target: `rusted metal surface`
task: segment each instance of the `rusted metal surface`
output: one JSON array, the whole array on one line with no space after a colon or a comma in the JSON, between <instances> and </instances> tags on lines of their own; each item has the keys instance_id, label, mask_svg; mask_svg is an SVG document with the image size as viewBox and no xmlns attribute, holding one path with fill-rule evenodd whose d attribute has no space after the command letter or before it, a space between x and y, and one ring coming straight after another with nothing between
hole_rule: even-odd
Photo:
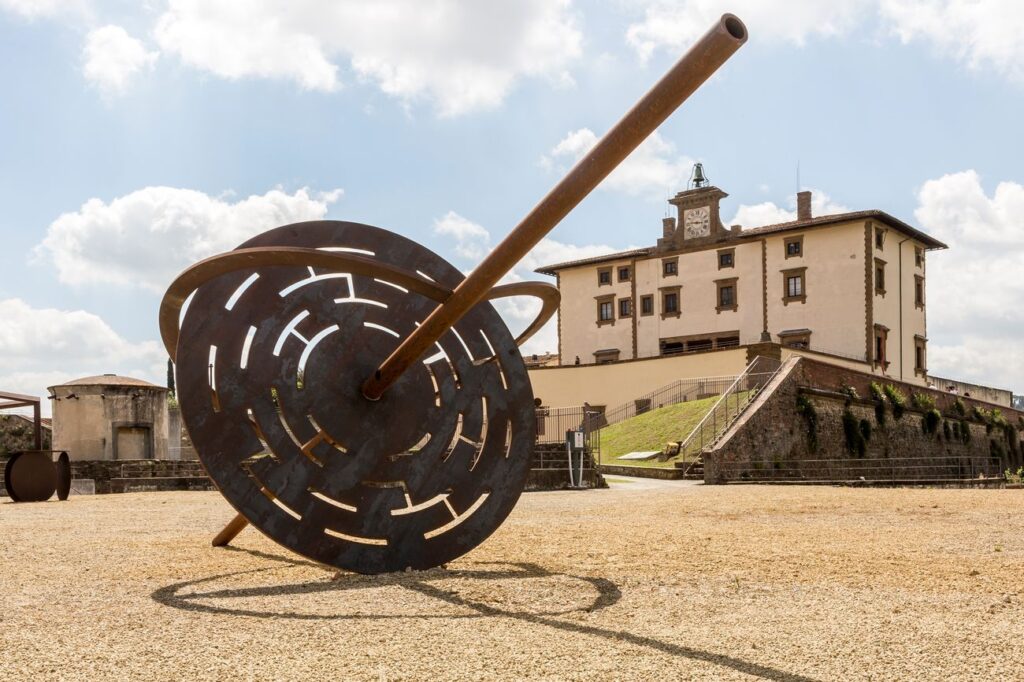
<instances>
[{"instance_id":1,"label":"rusted metal surface","mask_svg":"<svg viewBox=\"0 0 1024 682\"><path fill-rule=\"evenodd\" d=\"M210 476L237 511L277 542L317 561L365 573L437 566L466 552L496 529L517 501L527 475L534 437L533 395L516 342L490 303L480 303L436 343L433 354L419 362L379 401L366 401L359 392L362 381L463 278L459 270L414 242L378 228L352 223L324 221L282 227L259 236L239 247L245 256L329 254L349 261L320 268L264 264L240 270L228 259L229 274L216 274L215 260L189 303L175 347L178 396L188 431ZM496 289L495 295L540 291L557 306L557 289L535 284ZM174 319L176 303L169 301L163 317ZM192 280L174 295L198 283Z\"/></svg>"},{"instance_id":2,"label":"rusted metal surface","mask_svg":"<svg viewBox=\"0 0 1024 682\"><path fill-rule=\"evenodd\" d=\"M60 452L59 456L54 464L56 475L56 493L59 501L64 501L69 498L72 476L69 456L67 452Z\"/></svg>"},{"instance_id":3,"label":"rusted metal surface","mask_svg":"<svg viewBox=\"0 0 1024 682\"><path fill-rule=\"evenodd\" d=\"M13 453L5 466L5 489L13 502L36 502L48 500L56 492L58 480L57 471L50 451L25 451Z\"/></svg>"},{"instance_id":4,"label":"rusted metal surface","mask_svg":"<svg viewBox=\"0 0 1024 682\"><path fill-rule=\"evenodd\" d=\"M438 255L399 235L367 225L327 220L286 226L256 236L233 251L195 264L172 284L159 311L162 338L177 367L177 388L184 421L207 472L239 514L213 541L225 545L249 523L285 547L320 562L363 573L430 568L460 556L487 538L509 514L523 489L537 432L531 385L517 344L541 327L558 306L558 289L536 282L494 286L511 268L747 39L740 20L727 14L605 137L467 278ZM543 301L537 320L515 340L488 300L513 295L535 295Z\"/></svg>"},{"instance_id":5,"label":"rusted metal surface","mask_svg":"<svg viewBox=\"0 0 1024 682\"><path fill-rule=\"evenodd\" d=\"M245 516L241 514L237 514L214 538L211 543L213 547L220 547L228 545L249 523Z\"/></svg>"},{"instance_id":6,"label":"rusted metal surface","mask_svg":"<svg viewBox=\"0 0 1024 682\"><path fill-rule=\"evenodd\" d=\"M547 234L734 53L747 41L747 29L737 17L726 13L666 74L575 166L453 292L452 296L434 310L422 325L399 346L365 382L362 394L371 399L377 399L455 323L466 313Z\"/></svg>"}]
</instances>

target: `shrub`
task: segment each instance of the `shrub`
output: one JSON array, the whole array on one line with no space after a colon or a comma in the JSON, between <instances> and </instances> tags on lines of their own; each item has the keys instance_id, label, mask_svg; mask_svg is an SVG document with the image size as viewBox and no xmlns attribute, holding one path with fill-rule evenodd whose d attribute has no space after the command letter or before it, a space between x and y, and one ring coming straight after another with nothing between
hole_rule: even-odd
<instances>
[{"instance_id":1,"label":"shrub","mask_svg":"<svg viewBox=\"0 0 1024 682\"><path fill-rule=\"evenodd\" d=\"M886 419L885 395L880 385L876 382L870 382L870 391L872 399L875 403L874 407L876 420L879 426L884 426Z\"/></svg>"},{"instance_id":2,"label":"shrub","mask_svg":"<svg viewBox=\"0 0 1024 682\"><path fill-rule=\"evenodd\" d=\"M876 382L870 382L870 391L872 400L879 401L884 401L885 396L882 388L880 384Z\"/></svg>"},{"instance_id":3,"label":"shrub","mask_svg":"<svg viewBox=\"0 0 1024 682\"><path fill-rule=\"evenodd\" d=\"M1009 469L1005 470L1005 475L1007 483L1018 484L1024 483L1024 467L1021 467L1015 472Z\"/></svg>"},{"instance_id":4,"label":"shrub","mask_svg":"<svg viewBox=\"0 0 1024 682\"><path fill-rule=\"evenodd\" d=\"M903 415L907 404L906 396L894 384L887 384L884 388L885 395L889 400L892 405L894 419L899 420Z\"/></svg>"},{"instance_id":5,"label":"shrub","mask_svg":"<svg viewBox=\"0 0 1024 682\"><path fill-rule=\"evenodd\" d=\"M960 397L957 397L953 404L953 412L961 417L965 417L967 413L965 405L963 401Z\"/></svg>"},{"instance_id":6,"label":"shrub","mask_svg":"<svg viewBox=\"0 0 1024 682\"><path fill-rule=\"evenodd\" d=\"M946 440L948 441L952 440L952 431L949 420L943 420L943 434Z\"/></svg>"},{"instance_id":7,"label":"shrub","mask_svg":"<svg viewBox=\"0 0 1024 682\"><path fill-rule=\"evenodd\" d=\"M849 409L843 411L842 419L845 439L845 443L847 451L859 457L864 457L866 450L866 443L860 429L859 423L856 417Z\"/></svg>"},{"instance_id":8,"label":"shrub","mask_svg":"<svg viewBox=\"0 0 1024 682\"><path fill-rule=\"evenodd\" d=\"M911 405L915 408L926 412L935 408L936 404L935 399L927 394L914 392L911 396Z\"/></svg>"},{"instance_id":9,"label":"shrub","mask_svg":"<svg viewBox=\"0 0 1024 682\"><path fill-rule=\"evenodd\" d=\"M968 422L962 420L960 423L960 435L961 441L965 444L970 443L971 439L971 433Z\"/></svg>"},{"instance_id":10,"label":"shrub","mask_svg":"<svg viewBox=\"0 0 1024 682\"><path fill-rule=\"evenodd\" d=\"M934 434L937 432L939 425L942 420L942 415L938 410L934 408L926 412L922 420L923 429L926 434Z\"/></svg>"},{"instance_id":11,"label":"shrub","mask_svg":"<svg viewBox=\"0 0 1024 682\"><path fill-rule=\"evenodd\" d=\"M803 416L807 424L809 444L812 452L816 452L818 448L818 436L817 432L818 416L815 407L805 394L797 397L797 412Z\"/></svg>"},{"instance_id":12,"label":"shrub","mask_svg":"<svg viewBox=\"0 0 1024 682\"><path fill-rule=\"evenodd\" d=\"M841 386L839 392L846 397L846 404L848 405L854 400L859 400L859 395L855 387L845 384Z\"/></svg>"}]
</instances>

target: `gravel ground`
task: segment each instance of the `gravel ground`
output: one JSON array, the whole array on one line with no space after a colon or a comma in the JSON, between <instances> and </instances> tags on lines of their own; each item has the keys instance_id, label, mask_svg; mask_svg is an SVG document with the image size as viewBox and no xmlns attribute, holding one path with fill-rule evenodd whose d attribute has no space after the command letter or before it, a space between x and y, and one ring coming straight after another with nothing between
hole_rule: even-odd
<instances>
[{"instance_id":1,"label":"gravel ground","mask_svg":"<svg viewBox=\"0 0 1024 682\"><path fill-rule=\"evenodd\" d=\"M213 549L209 539L233 514L217 493L148 493L72 498L68 503L0 504L0 680L107 679L578 680L776 679L1024 680L1024 492L1007 490L898 490L801 487L716 487L619 483L612 490L525 494L509 521L485 544L444 570L374 577L344 574L299 560L248 528L236 541L236 549Z\"/></svg>"}]
</instances>

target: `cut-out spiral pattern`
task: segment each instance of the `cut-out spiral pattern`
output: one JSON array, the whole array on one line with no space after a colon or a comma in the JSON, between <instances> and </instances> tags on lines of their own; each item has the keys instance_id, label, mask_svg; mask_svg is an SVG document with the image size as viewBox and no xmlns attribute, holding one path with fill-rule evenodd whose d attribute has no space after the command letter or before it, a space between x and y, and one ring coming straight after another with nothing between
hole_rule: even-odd
<instances>
[{"instance_id":1,"label":"cut-out spiral pattern","mask_svg":"<svg viewBox=\"0 0 1024 682\"><path fill-rule=\"evenodd\" d=\"M316 561L364 573L438 566L472 549L497 528L514 506L524 485L535 435L533 396L517 343L489 302L476 305L376 402L364 399L361 384L463 278L457 269L419 244L379 228L347 222L321 221L281 227L257 236L234 251L197 264L182 274L169 290L161 311L161 330L177 368L177 387L184 420L204 466L230 504L276 542ZM552 286L532 284L493 289L492 297L527 293L541 296L545 304L531 334L558 303Z\"/></svg>"}]
</instances>

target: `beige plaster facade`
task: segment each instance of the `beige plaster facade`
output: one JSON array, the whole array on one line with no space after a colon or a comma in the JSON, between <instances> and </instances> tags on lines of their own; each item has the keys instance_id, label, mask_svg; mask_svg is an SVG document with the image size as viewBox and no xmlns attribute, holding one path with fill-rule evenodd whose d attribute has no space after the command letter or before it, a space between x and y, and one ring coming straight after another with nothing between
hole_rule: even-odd
<instances>
[{"instance_id":1,"label":"beige plaster facade","mask_svg":"<svg viewBox=\"0 0 1024 682\"><path fill-rule=\"evenodd\" d=\"M595 407L611 408L668 384L677 379L688 377L723 377L739 375L747 365L746 349L732 348L717 352L679 355L597 365L568 365L530 369L528 371L535 398L539 399L544 406L553 407L579 406L585 402Z\"/></svg>"},{"instance_id":2,"label":"beige plaster facade","mask_svg":"<svg viewBox=\"0 0 1024 682\"><path fill-rule=\"evenodd\" d=\"M927 383L926 252L946 245L880 210L812 217L809 192L799 194L797 221L748 229L723 226L718 217L718 203L726 194L713 186L678 193L671 201L678 217L665 219L656 246L540 268L538 272L555 276L562 296L559 312L559 353L561 365L594 365L647 358L697 354L707 357L709 351L768 342L884 376L922 385ZM690 368L698 374L683 374L665 364L661 384L643 386L637 395L679 378L715 374L696 363ZM549 406L560 403L548 401L543 383L534 390ZM631 394L623 388L620 399Z\"/></svg>"},{"instance_id":3,"label":"beige plaster facade","mask_svg":"<svg viewBox=\"0 0 1024 682\"><path fill-rule=\"evenodd\" d=\"M168 422L167 389L140 380L112 375L85 378L49 388L52 404L53 426L53 449L68 452L71 460L168 459Z\"/></svg>"}]
</instances>

